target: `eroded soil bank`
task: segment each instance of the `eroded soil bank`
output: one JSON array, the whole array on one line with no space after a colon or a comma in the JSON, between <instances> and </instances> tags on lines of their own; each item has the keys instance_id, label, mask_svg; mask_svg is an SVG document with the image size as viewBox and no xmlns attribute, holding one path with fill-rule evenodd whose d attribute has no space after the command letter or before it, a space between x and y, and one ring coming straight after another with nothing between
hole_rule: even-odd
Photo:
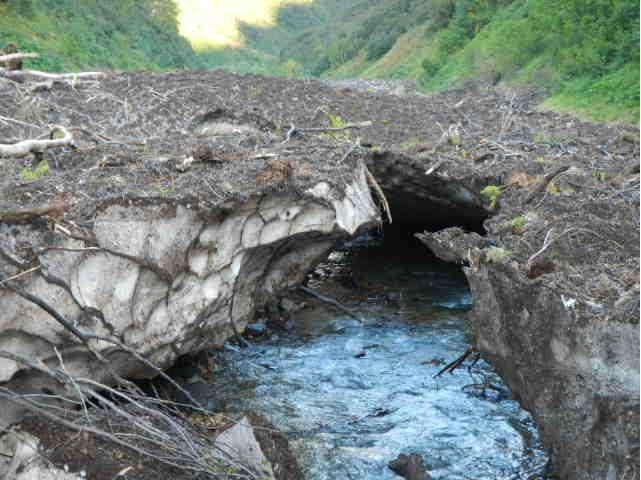
<instances>
[{"instance_id":1,"label":"eroded soil bank","mask_svg":"<svg viewBox=\"0 0 641 480\"><path fill-rule=\"evenodd\" d=\"M223 72L111 74L97 80L34 85L0 77L0 134L5 142L46 135L52 122L73 132L75 146L50 149L38 158L4 158L0 203L2 271L5 276L21 275L9 283L46 299L81 329L112 336L166 366L178 355L221 343L252 319L256 307L270 302L301 280L338 240L376 223L380 218L367 185L377 183L385 193L393 220L427 224L432 231L455 226L465 227L426 234L422 239L441 259L464 264L475 301L472 316L477 346L535 417L557 474L568 479L634 478L638 473L639 337L639 139L636 127L595 125L535 109L536 98L528 93L496 90L456 91L433 96L387 93L356 83L336 87L318 82L231 75ZM80 340L40 309L4 289L0 304L6 314L0 329L1 349L56 365L55 345L70 369L104 380L104 369L88 361ZM22 362L2 360L2 384L24 392L40 388L44 380ZM154 374L111 345L98 342L96 346L122 375L147 376ZM484 237L464 232L484 230Z\"/></svg>"}]
</instances>

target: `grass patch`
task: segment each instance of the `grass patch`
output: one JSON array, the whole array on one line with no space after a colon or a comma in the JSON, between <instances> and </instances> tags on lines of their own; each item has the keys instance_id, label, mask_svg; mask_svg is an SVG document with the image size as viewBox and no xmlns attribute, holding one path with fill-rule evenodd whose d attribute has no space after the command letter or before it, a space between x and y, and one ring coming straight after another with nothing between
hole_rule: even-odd
<instances>
[{"instance_id":1,"label":"grass patch","mask_svg":"<svg viewBox=\"0 0 641 480\"><path fill-rule=\"evenodd\" d=\"M480 192L488 201L491 209L495 209L497 206L498 199L508 186L489 185L484 188Z\"/></svg>"},{"instance_id":2,"label":"grass patch","mask_svg":"<svg viewBox=\"0 0 641 480\"><path fill-rule=\"evenodd\" d=\"M512 233L517 234L522 234L525 229L526 224L527 226L527 221L526 217L522 216L518 216L511 221L511 225Z\"/></svg>"},{"instance_id":3,"label":"grass patch","mask_svg":"<svg viewBox=\"0 0 641 480\"><path fill-rule=\"evenodd\" d=\"M50 174L50 168L47 160L42 160L37 164L35 168L31 168L27 167L23 168L20 172L20 179L27 181L33 181L38 180Z\"/></svg>"},{"instance_id":4,"label":"grass patch","mask_svg":"<svg viewBox=\"0 0 641 480\"><path fill-rule=\"evenodd\" d=\"M561 90L543 103L542 107L567 112L591 120L606 122L612 122L639 123L639 65L629 64L614 72L597 79L586 77L579 78L565 82Z\"/></svg>"}]
</instances>

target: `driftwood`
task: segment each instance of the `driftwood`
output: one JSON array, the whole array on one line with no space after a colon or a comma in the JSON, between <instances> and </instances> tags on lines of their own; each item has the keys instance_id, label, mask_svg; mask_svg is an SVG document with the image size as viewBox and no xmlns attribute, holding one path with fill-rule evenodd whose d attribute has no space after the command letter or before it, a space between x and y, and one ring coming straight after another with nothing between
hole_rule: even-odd
<instances>
[{"instance_id":1,"label":"driftwood","mask_svg":"<svg viewBox=\"0 0 641 480\"><path fill-rule=\"evenodd\" d=\"M476 352L475 351L474 347L470 346L463 354L453 361L448 364L437 373L433 378L436 378L449 371L451 373L457 368L471 355Z\"/></svg>"},{"instance_id":2,"label":"driftwood","mask_svg":"<svg viewBox=\"0 0 641 480\"><path fill-rule=\"evenodd\" d=\"M25 140L12 144L0 144L0 157L23 157L32 153L42 153L45 149L71 145L73 142L73 136L65 127L59 126L54 126L50 133L63 132L63 137L50 139L31 139Z\"/></svg>"},{"instance_id":3,"label":"driftwood","mask_svg":"<svg viewBox=\"0 0 641 480\"><path fill-rule=\"evenodd\" d=\"M322 302L330 305L341 311L346 314L362 322L365 320L350 309L344 306L337 301L328 297L322 295L310 288L305 286L299 286L299 290L317 299Z\"/></svg>"},{"instance_id":4,"label":"driftwood","mask_svg":"<svg viewBox=\"0 0 641 480\"><path fill-rule=\"evenodd\" d=\"M524 204L528 204L540 193L544 191L552 180L560 174L566 172L571 167L567 166L563 166L550 173L544 176L542 183L537 186L524 201Z\"/></svg>"}]
</instances>

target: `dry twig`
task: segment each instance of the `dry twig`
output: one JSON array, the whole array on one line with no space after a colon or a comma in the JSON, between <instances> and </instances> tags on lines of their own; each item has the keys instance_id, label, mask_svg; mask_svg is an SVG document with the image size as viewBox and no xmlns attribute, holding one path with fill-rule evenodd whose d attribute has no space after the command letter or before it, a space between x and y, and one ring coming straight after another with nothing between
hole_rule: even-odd
<instances>
[{"instance_id":1,"label":"dry twig","mask_svg":"<svg viewBox=\"0 0 641 480\"><path fill-rule=\"evenodd\" d=\"M444 367L436 374L435 374L433 378L436 378L447 372L453 373L453 371L457 368L471 355L476 352L475 351L474 347L470 346L463 354L453 361L448 364Z\"/></svg>"},{"instance_id":2,"label":"dry twig","mask_svg":"<svg viewBox=\"0 0 641 480\"><path fill-rule=\"evenodd\" d=\"M379 184L375 178L365 166L365 172L368 180L371 185L379 198L387 216L388 220L391 225L392 219L391 210L389 204L383 191Z\"/></svg>"},{"instance_id":3,"label":"dry twig","mask_svg":"<svg viewBox=\"0 0 641 480\"><path fill-rule=\"evenodd\" d=\"M53 203L36 207L17 209L18 210L0 211L0 223L19 223L31 221L31 220L48 215L60 216L69 206L61 202L53 202Z\"/></svg>"},{"instance_id":4,"label":"dry twig","mask_svg":"<svg viewBox=\"0 0 641 480\"><path fill-rule=\"evenodd\" d=\"M597 237L601 236L592 230L584 228L568 228L554 238L552 235L553 230L552 228L548 230L541 248L529 257L526 266L528 272L531 272L535 260L549 248L552 244L570 233L579 232L588 233ZM607 240L621 250L624 246L613 240Z\"/></svg>"}]
</instances>

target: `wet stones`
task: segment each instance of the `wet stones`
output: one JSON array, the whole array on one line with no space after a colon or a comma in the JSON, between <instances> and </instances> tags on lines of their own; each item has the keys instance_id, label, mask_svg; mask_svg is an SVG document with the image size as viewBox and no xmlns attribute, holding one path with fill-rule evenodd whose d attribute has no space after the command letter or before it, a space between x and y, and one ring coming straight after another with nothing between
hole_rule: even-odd
<instances>
[{"instance_id":1,"label":"wet stones","mask_svg":"<svg viewBox=\"0 0 641 480\"><path fill-rule=\"evenodd\" d=\"M388 467L398 475L408 480L431 480L431 476L428 474L422 455L415 453L409 455L401 454L395 459L389 462Z\"/></svg>"}]
</instances>

